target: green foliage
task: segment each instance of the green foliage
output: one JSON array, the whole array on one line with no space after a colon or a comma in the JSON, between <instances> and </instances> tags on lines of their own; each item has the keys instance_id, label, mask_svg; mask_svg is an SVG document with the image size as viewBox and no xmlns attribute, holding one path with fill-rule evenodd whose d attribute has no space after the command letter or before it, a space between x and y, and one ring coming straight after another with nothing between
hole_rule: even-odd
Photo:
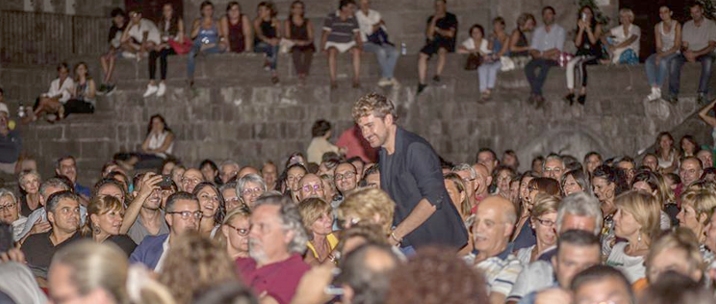
<instances>
[{"instance_id":1,"label":"green foliage","mask_svg":"<svg viewBox=\"0 0 716 304\"><path fill-rule=\"evenodd\" d=\"M595 17L598 23L604 25L608 24L610 20L610 17L606 16L597 5L596 6L595 0L577 0L577 4L579 8L581 8L585 6L589 6L591 8L595 15Z\"/></svg>"},{"instance_id":2,"label":"green foliage","mask_svg":"<svg viewBox=\"0 0 716 304\"><path fill-rule=\"evenodd\" d=\"M716 0L697 0L696 3L700 3L704 8L704 16L709 19L716 20ZM690 19L690 4L685 7L686 13L686 17L687 15Z\"/></svg>"}]
</instances>

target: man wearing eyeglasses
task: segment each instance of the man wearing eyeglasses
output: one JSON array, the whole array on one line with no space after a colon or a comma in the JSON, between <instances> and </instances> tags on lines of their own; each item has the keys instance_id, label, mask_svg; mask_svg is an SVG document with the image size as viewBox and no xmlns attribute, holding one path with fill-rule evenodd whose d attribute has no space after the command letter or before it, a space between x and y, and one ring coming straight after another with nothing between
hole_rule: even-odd
<instances>
[{"instance_id":1,"label":"man wearing eyeglasses","mask_svg":"<svg viewBox=\"0 0 716 304\"><path fill-rule=\"evenodd\" d=\"M551 178L556 180L559 182L561 179L561 177L565 170L565 165L562 157L556 154L551 154L546 157L544 164L543 177Z\"/></svg>"},{"instance_id":2,"label":"man wearing eyeglasses","mask_svg":"<svg viewBox=\"0 0 716 304\"><path fill-rule=\"evenodd\" d=\"M182 176L182 181L181 190L185 192L192 193L195 187L200 183L206 181L203 175L200 170L193 168L188 168Z\"/></svg>"},{"instance_id":3,"label":"man wearing eyeglasses","mask_svg":"<svg viewBox=\"0 0 716 304\"><path fill-rule=\"evenodd\" d=\"M199 201L193 194L185 192L178 192L171 195L167 200L166 206L165 219L170 228L170 233L157 236L147 236L139 245L131 255L129 259L130 263L141 263L157 272L161 272L163 261L173 241L187 231L198 231L199 223L203 215L200 209Z\"/></svg>"},{"instance_id":4,"label":"man wearing eyeglasses","mask_svg":"<svg viewBox=\"0 0 716 304\"><path fill-rule=\"evenodd\" d=\"M342 200L356 189L358 182L360 178L354 165L349 162L342 162L335 168L334 179L335 184L337 189L341 195L340 199L334 208L338 206Z\"/></svg>"},{"instance_id":5,"label":"man wearing eyeglasses","mask_svg":"<svg viewBox=\"0 0 716 304\"><path fill-rule=\"evenodd\" d=\"M303 201L303 200L311 197L315 197L320 198L325 200L324 194L323 183L321 179L317 175L309 173L303 176L299 182L299 193L298 195L299 201Z\"/></svg>"}]
</instances>

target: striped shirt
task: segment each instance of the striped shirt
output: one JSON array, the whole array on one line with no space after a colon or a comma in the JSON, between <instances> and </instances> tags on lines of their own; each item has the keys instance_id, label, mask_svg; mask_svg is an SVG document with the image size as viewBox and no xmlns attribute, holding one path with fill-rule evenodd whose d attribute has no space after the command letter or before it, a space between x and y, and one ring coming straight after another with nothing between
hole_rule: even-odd
<instances>
[{"instance_id":1,"label":"striped shirt","mask_svg":"<svg viewBox=\"0 0 716 304\"><path fill-rule=\"evenodd\" d=\"M521 263L514 254L511 254L513 246L509 245L504 251L492 257L486 259L475 264L475 258L479 252L475 251L465 257L466 261L484 273L487 284L488 293L499 293L506 296L509 295L517 278L523 267Z\"/></svg>"},{"instance_id":2,"label":"striped shirt","mask_svg":"<svg viewBox=\"0 0 716 304\"><path fill-rule=\"evenodd\" d=\"M323 30L330 32L326 40L330 42L341 43L349 43L354 40L355 34L360 31L359 25L355 17L353 15L345 20L342 20L338 11L337 12L329 14L324 23Z\"/></svg>"}]
</instances>

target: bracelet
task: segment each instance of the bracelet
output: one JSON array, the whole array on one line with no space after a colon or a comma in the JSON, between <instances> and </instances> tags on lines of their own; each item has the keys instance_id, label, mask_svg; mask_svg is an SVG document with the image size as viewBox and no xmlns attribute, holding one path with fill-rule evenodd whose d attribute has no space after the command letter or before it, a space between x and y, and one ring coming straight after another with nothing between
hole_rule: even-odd
<instances>
[{"instance_id":1,"label":"bracelet","mask_svg":"<svg viewBox=\"0 0 716 304\"><path fill-rule=\"evenodd\" d=\"M399 239L395 234L394 232L391 232L390 237L398 243L401 243L402 242L402 238Z\"/></svg>"}]
</instances>

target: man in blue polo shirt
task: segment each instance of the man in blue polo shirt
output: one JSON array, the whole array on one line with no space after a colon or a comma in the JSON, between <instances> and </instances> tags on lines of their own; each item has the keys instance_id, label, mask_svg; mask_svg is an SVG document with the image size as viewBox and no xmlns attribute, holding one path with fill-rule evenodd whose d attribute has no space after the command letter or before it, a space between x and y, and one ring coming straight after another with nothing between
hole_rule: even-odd
<instances>
[{"instance_id":1,"label":"man in blue polo shirt","mask_svg":"<svg viewBox=\"0 0 716 304\"><path fill-rule=\"evenodd\" d=\"M62 175L68 178L73 184L75 193L79 195L88 202L91 195L91 190L87 187L80 185L77 181L77 170L76 161L74 157L70 155L59 158L56 164L55 174Z\"/></svg>"}]
</instances>

